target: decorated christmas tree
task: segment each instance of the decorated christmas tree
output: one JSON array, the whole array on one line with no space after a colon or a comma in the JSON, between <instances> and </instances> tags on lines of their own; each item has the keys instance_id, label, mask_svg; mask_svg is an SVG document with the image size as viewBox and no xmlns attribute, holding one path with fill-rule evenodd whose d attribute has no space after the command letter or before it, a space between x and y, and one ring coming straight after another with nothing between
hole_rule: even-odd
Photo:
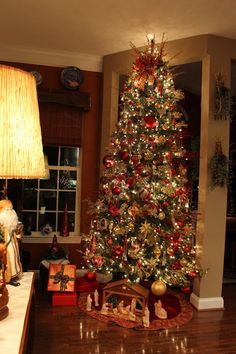
<instances>
[{"instance_id":1,"label":"decorated christmas tree","mask_svg":"<svg viewBox=\"0 0 236 354\"><path fill-rule=\"evenodd\" d=\"M132 281L137 282L144 280L158 280L171 286L188 286L195 277L201 275L201 269L195 259L195 223L189 208L189 192L186 163L187 154L184 145L184 137L183 130L186 126L181 113L177 110L177 102L184 97L182 92L174 88L173 73L165 59L164 46L164 40L158 47L152 39L148 39L148 44L145 50L140 51L133 47L136 54L136 58L121 96L122 108L116 129L111 137L107 153L103 158L104 172L100 180L99 196L92 211L92 219L89 238L90 240L84 256L86 264L90 269L105 273L118 272Z\"/></svg>"}]
</instances>

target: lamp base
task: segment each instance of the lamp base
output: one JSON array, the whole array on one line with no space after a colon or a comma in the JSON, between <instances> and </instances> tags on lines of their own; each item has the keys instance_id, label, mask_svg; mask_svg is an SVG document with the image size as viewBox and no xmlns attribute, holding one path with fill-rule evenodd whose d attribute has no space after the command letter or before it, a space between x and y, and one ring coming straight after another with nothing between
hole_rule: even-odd
<instances>
[{"instance_id":1,"label":"lamp base","mask_svg":"<svg viewBox=\"0 0 236 354\"><path fill-rule=\"evenodd\" d=\"M9 300L9 297L7 288L6 287L4 283L0 289L0 321L7 317L9 312L7 305Z\"/></svg>"},{"instance_id":2,"label":"lamp base","mask_svg":"<svg viewBox=\"0 0 236 354\"><path fill-rule=\"evenodd\" d=\"M8 316L9 312L9 310L7 306L4 306L4 307L0 309L0 321L4 319Z\"/></svg>"}]
</instances>

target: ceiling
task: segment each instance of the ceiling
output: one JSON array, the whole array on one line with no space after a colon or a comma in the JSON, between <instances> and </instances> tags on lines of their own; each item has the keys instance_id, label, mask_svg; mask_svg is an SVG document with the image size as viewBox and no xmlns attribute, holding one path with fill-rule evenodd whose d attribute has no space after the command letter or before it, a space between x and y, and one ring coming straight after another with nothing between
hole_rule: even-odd
<instances>
[{"instance_id":1,"label":"ceiling","mask_svg":"<svg viewBox=\"0 0 236 354\"><path fill-rule=\"evenodd\" d=\"M185 0L88 0L78 0L1 0L0 9L0 44L4 46L21 47L36 50L79 53L101 56L125 50L130 48L130 41L138 47L146 44L146 35L153 32L156 37L156 42L160 42L163 32L168 40L172 40L204 34L211 34L236 39L236 0L197 0L193 1Z\"/></svg>"}]
</instances>

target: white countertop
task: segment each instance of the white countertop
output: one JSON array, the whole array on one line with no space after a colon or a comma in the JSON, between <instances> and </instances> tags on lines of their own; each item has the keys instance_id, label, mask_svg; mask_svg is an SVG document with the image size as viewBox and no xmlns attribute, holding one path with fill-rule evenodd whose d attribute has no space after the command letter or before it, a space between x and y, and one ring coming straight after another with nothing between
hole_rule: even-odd
<instances>
[{"instance_id":1,"label":"white countertop","mask_svg":"<svg viewBox=\"0 0 236 354\"><path fill-rule=\"evenodd\" d=\"M15 287L7 284L9 295L9 300L8 304L9 314L6 318L0 321L0 352L3 354L16 354L20 353L23 349L23 342L20 342L25 340L25 335L24 331L26 331L29 312L28 307L31 303L31 299L33 291L33 286L34 272L25 272L20 280L20 286Z\"/></svg>"}]
</instances>

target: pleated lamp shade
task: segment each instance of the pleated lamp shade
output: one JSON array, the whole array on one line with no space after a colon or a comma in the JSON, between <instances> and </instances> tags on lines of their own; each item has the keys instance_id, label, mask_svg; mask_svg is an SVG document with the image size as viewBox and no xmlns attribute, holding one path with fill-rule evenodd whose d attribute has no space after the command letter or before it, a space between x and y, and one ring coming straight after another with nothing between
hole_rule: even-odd
<instances>
[{"instance_id":1,"label":"pleated lamp shade","mask_svg":"<svg viewBox=\"0 0 236 354\"><path fill-rule=\"evenodd\" d=\"M42 142L36 84L36 80L32 74L13 67L0 65L0 178L16 178L27 179L40 178L46 175L45 165Z\"/></svg>"}]
</instances>

